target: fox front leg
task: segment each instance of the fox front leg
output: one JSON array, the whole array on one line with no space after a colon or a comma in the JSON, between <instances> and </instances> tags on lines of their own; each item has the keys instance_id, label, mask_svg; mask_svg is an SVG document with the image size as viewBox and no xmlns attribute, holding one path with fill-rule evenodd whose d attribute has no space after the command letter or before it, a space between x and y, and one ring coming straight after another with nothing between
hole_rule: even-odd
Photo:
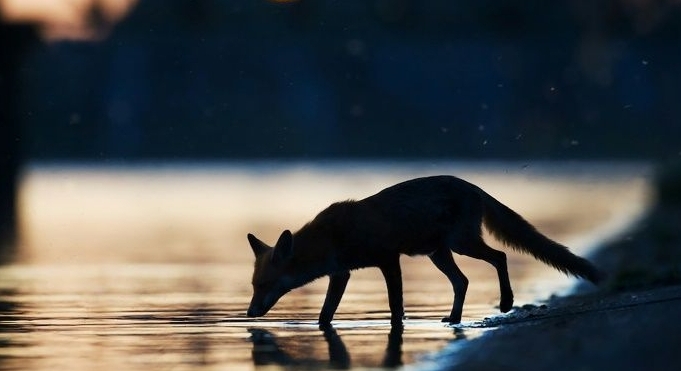
<instances>
[{"instance_id":1,"label":"fox front leg","mask_svg":"<svg viewBox=\"0 0 681 371\"><path fill-rule=\"evenodd\" d=\"M348 272L339 273L330 275L330 279L325 300L319 317L319 322L320 326L325 326L330 325L336 310L344 293L348 281L350 277L350 273Z\"/></svg>"},{"instance_id":2,"label":"fox front leg","mask_svg":"<svg viewBox=\"0 0 681 371\"><path fill-rule=\"evenodd\" d=\"M399 262L399 255L395 255L392 259L379 267L385 279L387 287L389 304L391 315L391 325L395 326L397 325L401 326L404 317L403 296L403 291L401 273L401 268Z\"/></svg>"}]
</instances>

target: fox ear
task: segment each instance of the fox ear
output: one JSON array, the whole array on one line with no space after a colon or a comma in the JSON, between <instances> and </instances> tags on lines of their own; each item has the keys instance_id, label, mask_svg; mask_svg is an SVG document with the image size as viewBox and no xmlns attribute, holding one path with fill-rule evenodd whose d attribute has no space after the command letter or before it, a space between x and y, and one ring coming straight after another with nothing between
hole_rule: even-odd
<instances>
[{"instance_id":1,"label":"fox ear","mask_svg":"<svg viewBox=\"0 0 681 371\"><path fill-rule=\"evenodd\" d=\"M291 258L293 254L293 238L292 233L288 230L283 231L276 244L274 250L272 257L272 262L276 265L280 264Z\"/></svg>"},{"instance_id":2,"label":"fox ear","mask_svg":"<svg viewBox=\"0 0 681 371\"><path fill-rule=\"evenodd\" d=\"M260 255L265 252L269 249L269 246L268 246L257 238L252 234L248 233L247 237L253 251L256 256Z\"/></svg>"}]
</instances>

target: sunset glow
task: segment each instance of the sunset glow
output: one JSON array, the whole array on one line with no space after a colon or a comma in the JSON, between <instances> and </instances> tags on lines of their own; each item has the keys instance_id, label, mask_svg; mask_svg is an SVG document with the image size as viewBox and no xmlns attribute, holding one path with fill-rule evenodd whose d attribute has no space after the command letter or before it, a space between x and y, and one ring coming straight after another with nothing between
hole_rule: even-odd
<instances>
[{"instance_id":1,"label":"sunset glow","mask_svg":"<svg viewBox=\"0 0 681 371\"><path fill-rule=\"evenodd\" d=\"M60 40L64 39L77 40L100 39L106 35L110 27L124 17L133 7L138 0L0 0L0 16L4 22L35 24L39 29L41 36L47 40Z\"/></svg>"}]
</instances>

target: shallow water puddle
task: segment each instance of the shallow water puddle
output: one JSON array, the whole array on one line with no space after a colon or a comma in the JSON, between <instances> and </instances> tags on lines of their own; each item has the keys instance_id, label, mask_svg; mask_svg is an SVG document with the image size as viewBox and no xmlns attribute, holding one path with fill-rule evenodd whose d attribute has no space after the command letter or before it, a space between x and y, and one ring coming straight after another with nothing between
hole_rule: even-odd
<instances>
[{"instance_id":1,"label":"shallow water puddle","mask_svg":"<svg viewBox=\"0 0 681 371\"><path fill-rule=\"evenodd\" d=\"M586 166L548 166L530 171L517 164L425 164L345 164L176 167L130 167L37 166L27 169L21 188L21 242L16 263L0 266L0 370L112 370L209 369L250 370L266 366L270 368L349 368L386 367L429 368L438 349L457 346L485 331L469 325L498 313L498 285L495 272L488 264L455 255L458 264L470 280L462 327L449 327L439 321L451 308L453 296L449 281L425 258L402 258L406 320L402 331L390 327L384 279L376 268L353 272L331 330L321 331L315 322L324 299L326 278L287 294L266 316L255 320L244 316L251 294L252 253L244 237L249 231L272 243L283 228L296 229L333 201L367 196L400 180L436 173L454 174L473 181L533 222L540 230L583 254L598 240L630 221L645 207L645 169L640 167ZM517 306L570 287L574 282L538 262L506 250Z\"/></svg>"}]
</instances>

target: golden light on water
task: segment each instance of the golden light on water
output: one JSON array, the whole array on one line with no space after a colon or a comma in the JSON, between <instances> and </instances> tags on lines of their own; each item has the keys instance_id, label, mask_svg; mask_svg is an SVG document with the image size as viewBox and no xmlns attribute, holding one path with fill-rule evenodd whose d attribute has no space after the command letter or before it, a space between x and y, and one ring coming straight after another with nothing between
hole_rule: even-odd
<instances>
[{"instance_id":1,"label":"golden light on water","mask_svg":"<svg viewBox=\"0 0 681 371\"><path fill-rule=\"evenodd\" d=\"M109 27L119 21L130 12L138 0L0 0L0 16L4 22L15 23L24 23L37 25L43 38L47 40L58 40L62 39L81 40L98 39L104 37Z\"/></svg>"},{"instance_id":2,"label":"golden light on water","mask_svg":"<svg viewBox=\"0 0 681 371\"><path fill-rule=\"evenodd\" d=\"M249 231L272 243L283 228L296 229L333 201L351 198L363 198L400 181L419 176L438 174L455 174L477 184L531 221L542 231L584 256L589 245L624 227L646 207L646 177L641 168L617 170L611 167L549 166L528 173L516 164L476 165L415 163L410 165L347 163L343 164L167 166L100 167L92 166L27 166L20 184L20 257L15 263L0 267L0 302L5 310L2 347L3 369L39 370L56 369L83 370L256 369L273 359L305 360L315 365L328 365L330 349L347 349L354 368L376 368L385 358L389 327L386 285L378 269L355 270L335 318L339 337L332 342L318 330L316 319L324 299L327 279L320 279L285 295L265 317L254 320L245 317L251 293L252 252L244 236ZM424 257L402 258L404 302L408 315L403 336L398 339L400 360L410 365L459 336L472 339L478 329L469 328L455 335L438 320L452 308L451 283ZM529 257L504 250L509 256L509 269L517 306L572 287L573 281ZM476 321L498 313L498 278L490 264L456 255L455 259L470 280L464 311L464 321ZM265 333L266 349L256 343L249 329ZM287 370L289 365L268 364L271 370Z\"/></svg>"},{"instance_id":3,"label":"golden light on water","mask_svg":"<svg viewBox=\"0 0 681 371\"><path fill-rule=\"evenodd\" d=\"M644 208L646 203L645 183L641 177L607 179L603 178L574 177L569 174L549 177L505 174L495 169L460 168L456 166L426 167L335 166L331 165L258 168L220 166L210 167L64 167L27 169L21 185L20 208L22 255L29 260L58 262L89 261L140 261L144 262L250 260L251 256L245 238L246 233L253 233L272 244L283 229L296 230L331 203L339 200L364 198L388 186L413 177L436 173L456 174L477 184L537 225L540 230L566 244L586 245L600 234L611 233L628 222Z\"/></svg>"},{"instance_id":4,"label":"golden light on water","mask_svg":"<svg viewBox=\"0 0 681 371\"><path fill-rule=\"evenodd\" d=\"M516 165L407 164L399 165L344 163L343 164L164 166L103 167L85 166L33 166L27 168L22 178L19 199L20 239L17 262L29 265L87 266L91 264L160 266L168 264L184 267L211 265L230 265L247 269L231 280L239 289L248 289L253 256L245 237L247 233L254 233L264 241L273 244L283 229L297 230L331 203L341 200L365 198L393 184L415 177L438 174L454 174L478 185L526 218L548 236L570 247L573 252L583 256L604 239L628 226L647 206L647 186L644 169L619 170L605 167L551 166L529 172L522 170L507 173L508 168L522 169ZM566 289L573 285L571 279L531 258L504 248L491 238L486 238L489 244L507 253L511 279L526 290L515 294L518 300L531 300L542 294ZM451 287L424 257L402 257L405 297L424 288L448 294ZM492 267L484 262L456 254L456 260L483 298L496 297L498 286ZM384 285L379 271L368 269L353 273L350 291L361 293L361 289ZM301 290L302 294L323 293L325 282L321 280ZM490 310L486 305L480 309L483 314Z\"/></svg>"}]
</instances>

